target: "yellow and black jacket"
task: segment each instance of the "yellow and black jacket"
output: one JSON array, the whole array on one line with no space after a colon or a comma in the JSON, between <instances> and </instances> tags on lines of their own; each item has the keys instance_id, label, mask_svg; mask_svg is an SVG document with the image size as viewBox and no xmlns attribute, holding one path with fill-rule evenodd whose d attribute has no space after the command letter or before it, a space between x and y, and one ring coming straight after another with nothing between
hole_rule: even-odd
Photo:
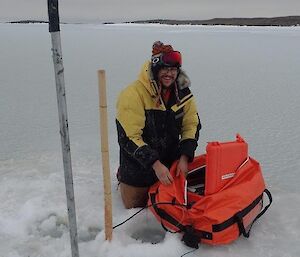
<instances>
[{"instance_id":1,"label":"yellow and black jacket","mask_svg":"<svg viewBox=\"0 0 300 257\"><path fill-rule=\"evenodd\" d=\"M169 101L166 105L158 94L158 88L151 71L150 62L146 62L143 66L138 79L121 92L117 102L117 115L116 120L118 135L118 140L120 147L120 160L119 177L120 181L130 185L143 187L152 185L157 179L151 165L158 159L164 164L169 167L173 162L183 154L188 156L191 162L193 159L201 126L193 96L189 88L190 81L185 73L181 69L177 79L178 96L172 91Z\"/></svg>"}]
</instances>

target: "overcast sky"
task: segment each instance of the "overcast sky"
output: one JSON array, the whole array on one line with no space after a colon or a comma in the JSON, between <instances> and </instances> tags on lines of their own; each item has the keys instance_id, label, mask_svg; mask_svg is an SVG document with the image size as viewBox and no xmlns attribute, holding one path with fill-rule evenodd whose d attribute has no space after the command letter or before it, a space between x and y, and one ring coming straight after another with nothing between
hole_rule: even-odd
<instances>
[{"instance_id":1,"label":"overcast sky","mask_svg":"<svg viewBox=\"0 0 300 257\"><path fill-rule=\"evenodd\" d=\"M268 17L294 15L300 15L300 0L59 0L61 21L72 22L92 21L90 22L101 21L122 21L159 18L168 19L207 19L219 17ZM47 0L0 0L0 21L18 20L25 19L47 19Z\"/></svg>"}]
</instances>

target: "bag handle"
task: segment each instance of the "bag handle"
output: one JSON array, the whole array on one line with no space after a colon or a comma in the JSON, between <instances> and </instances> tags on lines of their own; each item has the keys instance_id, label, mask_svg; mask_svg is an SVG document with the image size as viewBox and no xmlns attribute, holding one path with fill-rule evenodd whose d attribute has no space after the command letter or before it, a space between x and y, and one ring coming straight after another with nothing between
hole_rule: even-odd
<instances>
[{"instance_id":1,"label":"bag handle","mask_svg":"<svg viewBox=\"0 0 300 257\"><path fill-rule=\"evenodd\" d=\"M242 233L244 237L249 238L250 234L250 232L255 221L261 217L267 210L270 206L272 202L272 196L269 190L267 189L265 189L263 193L266 193L269 199L269 203L256 217L251 224L249 229L246 233L245 225L244 227L243 221L243 217L241 212L239 212L235 215L239 229L241 235Z\"/></svg>"}]
</instances>

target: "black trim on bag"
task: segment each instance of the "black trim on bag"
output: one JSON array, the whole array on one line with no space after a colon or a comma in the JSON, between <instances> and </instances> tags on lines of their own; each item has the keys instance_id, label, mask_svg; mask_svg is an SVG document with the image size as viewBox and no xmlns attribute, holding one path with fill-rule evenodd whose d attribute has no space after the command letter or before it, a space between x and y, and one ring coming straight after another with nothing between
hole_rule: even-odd
<instances>
[{"instance_id":1,"label":"black trim on bag","mask_svg":"<svg viewBox=\"0 0 300 257\"><path fill-rule=\"evenodd\" d=\"M150 196L151 203L153 208L159 217L160 217L165 220L179 229L180 230L176 232L181 232L185 230L185 226L180 223L174 218L162 209L157 206L160 203L156 203L156 202L155 198L157 193L151 193Z\"/></svg>"},{"instance_id":2,"label":"black trim on bag","mask_svg":"<svg viewBox=\"0 0 300 257\"><path fill-rule=\"evenodd\" d=\"M260 212L257 217L253 220L252 224L260 217L262 216L271 204L272 200L272 198L270 192L266 189L265 189L262 194L257 197L253 202L241 211L237 213L233 216L225 221L219 224L212 225L212 231L215 232L219 232L229 227L235 223L238 223L239 229L241 231L239 232L244 234L240 227L239 220L240 220L245 216L262 200L264 191L268 196L270 201L269 205L266 206L263 211Z\"/></svg>"},{"instance_id":3,"label":"black trim on bag","mask_svg":"<svg viewBox=\"0 0 300 257\"><path fill-rule=\"evenodd\" d=\"M225 221L219 224L212 225L212 231L215 232L219 232L223 230L224 230L232 225L237 222L236 219L235 215ZM246 216L260 201L262 198L262 194L261 194L249 205L241 211L239 212L242 217Z\"/></svg>"},{"instance_id":4,"label":"black trim on bag","mask_svg":"<svg viewBox=\"0 0 300 257\"><path fill-rule=\"evenodd\" d=\"M252 222L247 232L244 226L242 218L244 218L239 215L239 213L236 214L237 220L238 225L240 234L243 234L244 237L249 238L250 234L250 232L255 221L263 215L267 210L270 206L272 202L272 196L269 190L265 188L264 193L266 193L269 199L269 203L256 217Z\"/></svg>"},{"instance_id":5,"label":"black trim on bag","mask_svg":"<svg viewBox=\"0 0 300 257\"><path fill-rule=\"evenodd\" d=\"M201 239L212 240L213 238L213 234L209 232L200 230L194 229L195 234L199 236Z\"/></svg>"},{"instance_id":6,"label":"black trim on bag","mask_svg":"<svg viewBox=\"0 0 300 257\"><path fill-rule=\"evenodd\" d=\"M166 221L171 224L180 229L174 233L180 232L186 232L188 226L189 225L185 226L178 221L164 210L158 207L157 206L157 205L162 204L171 204L172 206L172 203L157 203L155 197L156 199L156 194L158 193L158 189L156 192L157 193L150 193L150 200L153 208L158 216ZM200 238L210 240L212 240L212 233L200 230L194 229L194 233ZM168 230L162 222L161 223L162 227L167 231L173 233L172 231Z\"/></svg>"}]
</instances>

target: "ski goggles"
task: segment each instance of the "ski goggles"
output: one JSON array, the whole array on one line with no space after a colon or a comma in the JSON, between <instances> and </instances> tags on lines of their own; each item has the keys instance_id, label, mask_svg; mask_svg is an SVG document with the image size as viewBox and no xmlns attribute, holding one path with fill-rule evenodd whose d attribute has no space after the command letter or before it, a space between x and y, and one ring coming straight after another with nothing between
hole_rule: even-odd
<instances>
[{"instance_id":1,"label":"ski goggles","mask_svg":"<svg viewBox=\"0 0 300 257\"><path fill-rule=\"evenodd\" d=\"M181 67L182 63L182 59L181 54L179 51L170 51L172 52L164 53L161 55L153 58L152 61L152 65L155 66L157 65L171 67Z\"/></svg>"}]
</instances>

